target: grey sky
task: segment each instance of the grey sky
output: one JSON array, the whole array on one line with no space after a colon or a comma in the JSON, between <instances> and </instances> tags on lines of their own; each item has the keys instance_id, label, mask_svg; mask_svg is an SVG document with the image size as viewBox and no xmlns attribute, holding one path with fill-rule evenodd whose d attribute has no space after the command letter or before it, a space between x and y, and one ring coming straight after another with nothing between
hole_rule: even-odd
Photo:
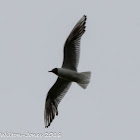
<instances>
[{"instance_id":1,"label":"grey sky","mask_svg":"<svg viewBox=\"0 0 140 140\"><path fill-rule=\"evenodd\" d=\"M83 140L87 139L102 140L140 140L140 113L139 109L140 105L140 44L140 2L137 0L132 1L128 0L121 0L115 1L105 0L88 0L84 1L76 0L66 1L26 0L22 1L16 0L1 0L0 3L0 83L0 108L1 112L0 121L0 132L31 133L61 132L63 140L79 139ZM81 52L78 70L82 72L89 70L92 72L91 82L86 90L84 90L76 84L73 84L58 108L59 114L48 129L44 129L44 109L46 94L56 80L56 76L47 72L53 68L61 66L63 57L63 46L66 39L72 29L77 22L84 14L87 15L86 31L82 38L81 45Z\"/></svg>"}]
</instances>

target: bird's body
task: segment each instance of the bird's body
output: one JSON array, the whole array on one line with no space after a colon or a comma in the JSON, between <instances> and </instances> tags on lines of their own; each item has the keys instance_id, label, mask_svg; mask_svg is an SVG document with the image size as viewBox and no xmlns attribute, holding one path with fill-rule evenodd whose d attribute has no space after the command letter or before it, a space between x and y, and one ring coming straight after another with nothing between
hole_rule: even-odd
<instances>
[{"instance_id":1,"label":"bird's body","mask_svg":"<svg viewBox=\"0 0 140 140\"><path fill-rule=\"evenodd\" d=\"M77 72L77 68L79 60L80 52L80 40L85 31L86 16L83 16L75 26L70 34L67 39L64 46L64 58L63 63L61 68L56 68L48 72L52 72L58 76L58 77L55 83L49 91L46 98L45 109L44 113L45 127L51 126L50 125L56 115L58 115L58 108L57 110L58 105L70 87L73 81L74 82L75 82L83 88L85 89L88 85L90 81L91 73L92 72Z\"/></svg>"},{"instance_id":2,"label":"bird's body","mask_svg":"<svg viewBox=\"0 0 140 140\"><path fill-rule=\"evenodd\" d=\"M67 80L72 82L76 82L80 81L80 77L79 73L73 70L62 68L57 68L58 70L58 74L57 72L58 77L63 78L61 79Z\"/></svg>"}]
</instances>

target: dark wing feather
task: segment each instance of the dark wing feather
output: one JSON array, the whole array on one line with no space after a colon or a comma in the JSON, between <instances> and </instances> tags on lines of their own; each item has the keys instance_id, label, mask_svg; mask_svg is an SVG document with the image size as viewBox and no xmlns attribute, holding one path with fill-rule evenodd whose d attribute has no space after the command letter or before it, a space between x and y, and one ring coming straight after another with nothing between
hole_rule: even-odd
<instances>
[{"instance_id":1,"label":"dark wing feather","mask_svg":"<svg viewBox=\"0 0 140 140\"><path fill-rule=\"evenodd\" d=\"M61 100L64 96L68 90L71 84L71 82L58 78L55 83L49 91L46 99L45 108L44 115L45 127L51 126L50 125L51 123L55 117L55 115L58 115L58 109L57 111L58 104L59 104Z\"/></svg>"},{"instance_id":2,"label":"dark wing feather","mask_svg":"<svg viewBox=\"0 0 140 140\"><path fill-rule=\"evenodd\" d=\"M66 68L77 71L78 61L79 63L80 47L80 40L82 35L84 34L85 30L86 16L83 16L75 26L68 37L65 43L64 48L64 58L62 66L64 68Z\"/></svg>"}]
</instances>

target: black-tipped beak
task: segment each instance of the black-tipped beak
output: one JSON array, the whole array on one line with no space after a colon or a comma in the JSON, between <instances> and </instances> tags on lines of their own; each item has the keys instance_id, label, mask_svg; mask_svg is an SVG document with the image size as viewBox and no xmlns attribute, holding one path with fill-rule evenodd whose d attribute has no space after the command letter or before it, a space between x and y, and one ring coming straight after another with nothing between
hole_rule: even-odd
<instances>
[{"instance_id":1,"label":"black-tipped beak","mask_svg":"<svg viewBox=\"0 0 140 140\"><path fill-rule=\"evenodd\" d=\"M51 72L53 71L49 71L47 72Z\"/></svg>"}]
</instances>

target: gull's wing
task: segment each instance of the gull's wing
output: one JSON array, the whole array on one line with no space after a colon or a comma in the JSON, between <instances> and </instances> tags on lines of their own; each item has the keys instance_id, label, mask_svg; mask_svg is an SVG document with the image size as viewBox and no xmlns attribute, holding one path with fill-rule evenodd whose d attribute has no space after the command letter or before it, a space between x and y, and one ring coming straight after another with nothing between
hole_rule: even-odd
<instances>
[{"instance_id":1,"label":"gull's wing","mask_svg":"<svg viewBox=\"0 0 140 140\"><path fill-rule=\"evenodd\" d=\"M76 70L77 72L78 61L79 63L80 47L80 40L82 35L84 34L85 30L86 16L84 15L78 22L73 29L67 39L64 46L64 58L62 66L63 68L67 68L72 70Z\"/></svg>"},{"instance_id":2,"label":"gull's wing","mask_svg":"<svg viewBox=\"0 0 140 140\"><path fill-rule=\"evenodd\" d=\"M55 117L55 115L58 115L58 109L57 111L58 104L59 104L61 100L64 96L68 90L71 84L71 82L64 80L60 78L58 78L55 83L49 91L46 99L45 108L44 115L45 127L51 126L50 125L51 123Z\"/></svg>"}]
</instances>

